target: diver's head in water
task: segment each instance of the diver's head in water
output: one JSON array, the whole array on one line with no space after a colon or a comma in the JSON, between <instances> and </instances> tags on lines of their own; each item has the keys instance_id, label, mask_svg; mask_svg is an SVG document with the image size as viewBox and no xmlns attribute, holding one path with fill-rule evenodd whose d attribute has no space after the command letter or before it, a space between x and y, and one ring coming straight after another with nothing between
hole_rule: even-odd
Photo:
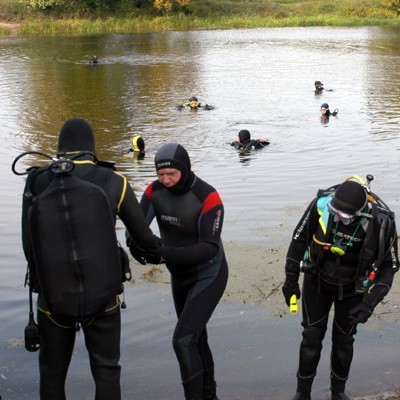
<instances>
[{"instance_id":1,"label":"diver's head in water","mask_svg":"<svg viewBox=\"0 0 400 400\"><path fill-rule=\"evenodd\" d=\"M96 155L94 135L91 125L85 120L81 118L71 118L65 122L61 128L58 141L58 155L77 153L83 151L90 151Z\"/></svg>"},{"instance_id":2,"label":"diver's head in water","mask_svg":"<svg viewBox=\"0 0 400 400\"><path fill-rule=\"evenodd\" d=\"M245 143L249 141L250 141L251 137L250 132L247 130L242 130L238 133L239 143L241 144Z\"/></svg>"},{"instance_id":3,"label":"diver's head in water","mask_svg":"<svg viewBox=\"0 0 400 400\"><path fill-rule=\"evenodd\" d=\"M145 149L145 144L143 139L141 135L135 135L132 139L132 148L134 152L143 153L144 155Z\"/></svg>"},{"instance_id":4,"label":"diver's head in water","mask_svg":"<svg viewBox=\"0 0 400 400\"><path fill-rule=\"evenodd\" d=\"M197 97L193 96L189 99L189 104L191 109L197 109L199 107L199 103Z\"/></svg>"},{"instance_id":5,"label":"diver's head in water","mask_svg":"<svg viewBox=\"0 0 400 400\"><path fill-rule=\"evenodd\" d=\"M327 103L323 103L321 106L320 111L321 109L321 114L324 115L329 116L330 114L329 105Z\"/></svg>"},{"instance_id":6,"label":"diver's head in water","mask_svg":"<svg viewBox=\"0 0 400 400\"><path fill-rule=\"evenodd\" d=\"M324 89L323 84L321 81L315 81L314 86L315 86L315 90L318 91L322 91Z\"/></svg>"},{"instance_id":7,"label":"diver's head in water","mask_svg":"<svg viewBox=\"0 0 400 400\"><path fill-rule=\"evenodd\" d=\"M176 194L187 192L190 188L194 176L191 170L191 164L189 156L185 148L179 144L171 142L164 145L157 151L155 158L155 163L158 179L168 190Z\"/></svg>"}]
</instances>

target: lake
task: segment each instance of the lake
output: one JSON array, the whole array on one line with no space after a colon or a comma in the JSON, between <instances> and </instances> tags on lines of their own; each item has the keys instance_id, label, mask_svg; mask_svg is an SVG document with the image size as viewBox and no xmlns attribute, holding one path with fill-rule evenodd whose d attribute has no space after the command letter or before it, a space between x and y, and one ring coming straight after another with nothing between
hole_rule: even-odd
<instances>
[{"instance_id":1,"label":"lake","mask_svg":"<svg viewBox=\"0 0 400 400\"><path fill-rule=\"evenodd\" d=\"M67 118L81 116L94 126L98 154L101 159L116 161L119 170L127 175L138 197L155 176L154 155L160 144L170 141L180 142L190 153L194 172L218 189L225 206L223 240L240 244L260 244L270 248L286 248L295 225L317 190L340 182L350 175L373 175L372 189L399 215L400 209L400 176L398 169L400 142L400 29L383 27L343 28L316 27L312 28L277 28L175 32L146 34L115 34L87 36L0 38L0 94L1 248L0 288L2 293L0 324L2 354L0 358L0 395L5 399L31 398L37 387L37 358L18 345L27 321L27 289L23 287L26 264L21 250L20 215L24 179L11 173L12 160L21 152L35 150L55 155L59 128ZM143 376L144 384L129 388L131 377L124 377L126 392L158 400L163 392L166 400L181 396L176 362L170 344L174 317L169 294L132 288L127 295L139 299L130 312L123 314L126 347L146 344L146 335L153 339L155 349L164 346L161 365L147 364L144 350L136 348L142 367L123 355L123 371ZM269 373L268 387L264 386L262 370L249 368L244 372L239 359L237 368L229 372L229 357L221 361L226 377L221 386L229 399L287 399L294 389L293 374L296 366L287 354L280 359L278 349L271 352L280 360L274 373ZM240 155L230 144L241 129L248 129L254 138L267 138L272 143L262 150ZM173 376L170 392L154 385L148 392L147 372L166 363L167 377ZM75 368L76 386L90 398L91 384L86 355L78 352L84 364ZM295 341L290 334L292 326L288 320L278 321L266 314L265 319L278 336L282 325L285 337L293 339L293 354L297 356L300 327L296 325ZM144 137L147 152L143 161L123 156L123 150L130 147L131 136L139 133ZM239 310L233 306L222 305L223 316L216 316L215 329L218 335L227 335L226 328ZM214 106L214 110L176 110L193 95L202 103ZM340 112L327 123L321 123L319 108L325 102ZM353 394L375 393L373 383L364 384L359 376ZM168 316L153 323L148 319L166 298L168 307L159 312ZM383 390L389 390L399 384L387 374L380 381ZM232 334L233 348L239 346L240 335L251 319L238 326L236 336ZM314 80L323 81L326 90L320 96L314 93ZM399 349L389 340L387 355L399 356ZM40 161L31 157L18 165L21 170ZM93 67L88 62L94 54L101 62ZM246 315L256 315L258 310L249 308ZM118 223L118 236L123 237L123 227ZM251 332L259 338L258 324ZM149 296L155 303L147 305Z\"/></svg>"}]
</instances>

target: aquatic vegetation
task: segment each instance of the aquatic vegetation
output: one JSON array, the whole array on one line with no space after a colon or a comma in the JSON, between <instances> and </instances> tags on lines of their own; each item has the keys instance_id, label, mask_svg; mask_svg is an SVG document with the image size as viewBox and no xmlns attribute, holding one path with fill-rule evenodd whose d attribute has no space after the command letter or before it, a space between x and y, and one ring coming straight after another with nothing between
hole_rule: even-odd
<instances>
[{"instance_id":1,"label":"aquatic vegetation","mask_svg":"<svg viewBox=\"0 0 400 400\"><path fill-rule=\"evenodd\" d=\"M148 271L143 273L142 276L145 279L149 279L149 280L153 278L158 274L163 273L163 271L161 268L152 266Z\"/></svg>"}]
</instances>

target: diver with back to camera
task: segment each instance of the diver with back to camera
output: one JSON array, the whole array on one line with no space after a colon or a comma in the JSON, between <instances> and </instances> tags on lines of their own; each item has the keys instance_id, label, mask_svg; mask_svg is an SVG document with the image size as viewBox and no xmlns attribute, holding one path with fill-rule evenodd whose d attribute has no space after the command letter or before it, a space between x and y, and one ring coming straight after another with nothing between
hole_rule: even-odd
<instances>
[{"instance_id":1,"label":"diver with back to camera","mask_svg":"<svg viewBox=\"0 0 400 400\"><path fill-rule=\"evenodd\" d=\"M18 175L28 174L23 196L22 219L22 236L23 248L28 264L27 281L30 293L30 323L33 318L32 303L32 292L39 293L37 302L39 338L33 343L32 332L36 325L31 322L25 345L28 351L39 350L40 396L42 400L66 400L65 384L75 342L76 332L82 328L90 361L91 372L95 382L95 400L120 400L120 348L121 324L120 307L125 308L119 297L123 290L122 282L130 279L129 259L117 241L115 226L117 216L121 219L136 244L142 248L155 249L159 242L152 233L127 178L115 171L112 163L99 161L96 154L93 129L88 122L80 118L72 118L65 122L60 131L58 141L58 155L54 158L43 153L33 152L53 160L49 165L42 167L31 167L24 173L15 172L15 162L30 151L22 154L13 162L13 171Z\"/></svg>"},{"instance_id":2,"label":"diver with back to camera","mask_svg":"<svg viewBox=\"0 0 400 400\"><path fill-rule=\"evenodd\" d=\"M261 149L270 144L271 143L267 140L263 138L255 139L251 139L251 135L249 131L247 130L241 130L238 134L238 140L235 141L230 143L232 147L233 145L236 149L241 150L248 151L257 149Z\"/></svg>"}]
</instances>

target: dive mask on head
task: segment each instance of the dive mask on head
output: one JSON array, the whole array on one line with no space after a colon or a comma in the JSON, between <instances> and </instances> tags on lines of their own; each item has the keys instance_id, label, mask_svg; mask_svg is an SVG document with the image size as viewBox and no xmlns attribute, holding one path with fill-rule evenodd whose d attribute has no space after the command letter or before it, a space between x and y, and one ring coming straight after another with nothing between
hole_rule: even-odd
<instances>
[{"instance_id":1,"label":"dive mask on head","mask_svg":"<svg viewBox=\"0 0 400 400\"><path fill-rule=\"evenodd\" d=\"M354 215L343 212L333 207L331 203L329 203L328 207L329 213L333 216L334 222L337 222L341 221L344 225L348 225L352 222L353 222L356 216Z\"/></svg>"},{"instance_id":2,"label":"dive mask on head","mask_svg":"<svg viewBox=\"0 0 400 400\"><path fill-rule=\"evenodd\" d=\"M193 108L198 108L199 105L198 101L193 100L189 102L190 107Z\"/></svg>"}]
</instances>

